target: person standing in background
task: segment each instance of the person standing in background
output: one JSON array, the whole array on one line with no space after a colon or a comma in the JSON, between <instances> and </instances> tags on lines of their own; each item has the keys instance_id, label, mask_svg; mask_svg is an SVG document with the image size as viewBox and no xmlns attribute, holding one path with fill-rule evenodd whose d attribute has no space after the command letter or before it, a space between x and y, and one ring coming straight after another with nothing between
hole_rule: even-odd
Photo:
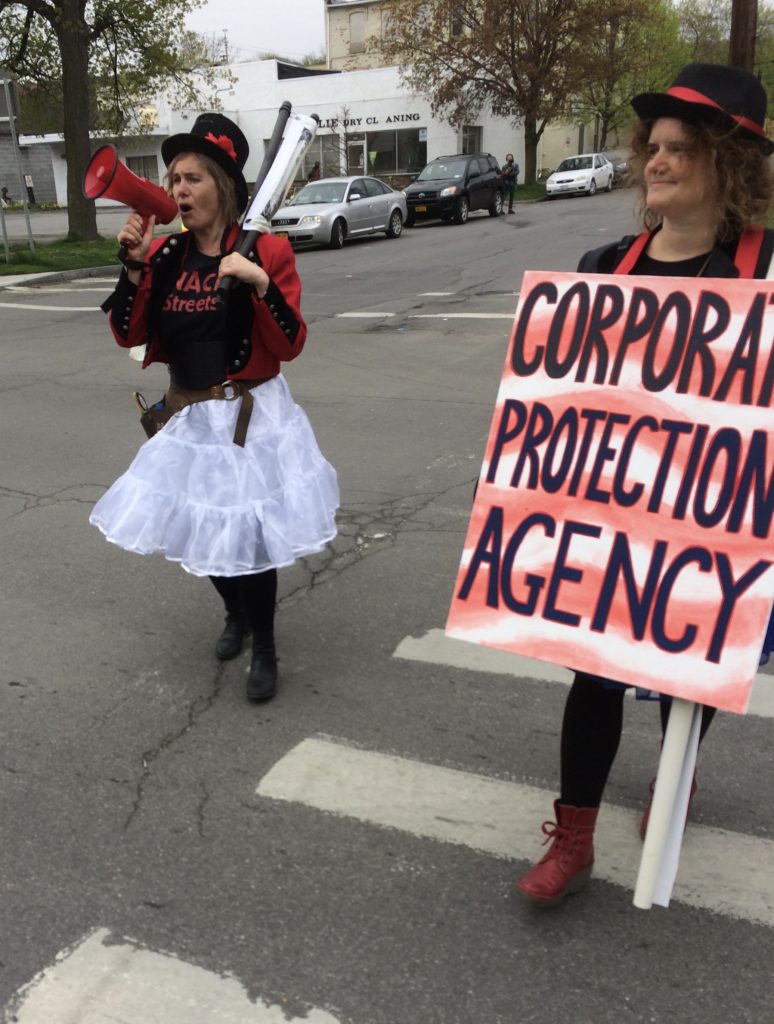
<instances>
[{"instance_id":1,"label":"person standing in background","mask_svg":"<svg viewBox=\"0 0 774 1024\"><path fill-rule=\"evenodd\" d=\"M510 214L514 212L513 207L515 193L519 172L519 166L515 162L514 157L512 153L506 154L505 162L502 168L502 173L504 189L504 198L508 203L507 213Z\"/></svg>"}]
</instances>

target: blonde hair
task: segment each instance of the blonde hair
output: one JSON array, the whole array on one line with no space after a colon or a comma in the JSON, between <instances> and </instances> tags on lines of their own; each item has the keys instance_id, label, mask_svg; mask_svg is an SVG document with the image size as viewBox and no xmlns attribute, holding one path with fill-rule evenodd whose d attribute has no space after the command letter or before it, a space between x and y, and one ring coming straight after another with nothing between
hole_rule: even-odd
<instances>
[{"instance_id":1,"label":"blonde hair","mask_svg":"<svg viewBox=\"0 0 774 1024\"><path fill-rule=\"evenodd\" d=\"M718 240L725 242L738 238L748 225L765 220L774 196L774 177L769 159L757 143L736 130L729 131L709 122L692 123L680 120L696 155L707 154L713 172L715 193L720 216L718 227ZM633 136L630 182L640 188L638 207L643 225L650 230L660 222L660 217L647 207L647 189L644 178L644 168L649 159L648 148L653 120L638 123Z\"/></svg>"},{"instance_id":2,"label":"blonde hair","mask_svg":"<svg viewBox=\"0 0 774 1024\"><path fill-rule=\"evenodd\" d=\"M211 175L215 182L218 195L219 205L227 227L239 218L239 208L234 181L222 167L217 162L207 155L196 151L178 153L168 166L165 178L165 186L168 193L172 195L172 187L171 182L175 167L180 159L186 156L193 156L199 161L204 169Z\"/></svg>"}]
</instances>

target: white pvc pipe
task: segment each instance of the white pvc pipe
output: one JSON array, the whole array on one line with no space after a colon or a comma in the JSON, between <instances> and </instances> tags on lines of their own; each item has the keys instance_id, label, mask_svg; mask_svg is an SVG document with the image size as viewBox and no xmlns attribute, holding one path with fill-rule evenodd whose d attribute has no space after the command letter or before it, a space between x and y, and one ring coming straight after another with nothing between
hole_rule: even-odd
<instances>
[{"instance_id":1,"label":"white pvc pipe","mask_svg":"<svg viewBox=\"0 0 774 1024\"><path fill-rule=\"evenodd\" d=\"M695 765L702 708L694 703L674 697L664 739L645 840L642 853L633 902L639 909L650 909L654 902L667 907L677 872L680 849Z\"/></svg>"}]
</instances>

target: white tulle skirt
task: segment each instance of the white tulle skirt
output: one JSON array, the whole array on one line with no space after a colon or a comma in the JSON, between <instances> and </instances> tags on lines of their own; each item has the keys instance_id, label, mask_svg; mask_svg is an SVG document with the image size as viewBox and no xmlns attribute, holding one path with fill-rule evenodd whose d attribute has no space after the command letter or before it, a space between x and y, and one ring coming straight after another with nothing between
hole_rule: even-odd
<instances>
[{"instance_id":1,"label":"white tulle skirt","mask_svg":"<svg viewBox=\"0 0 774 1024\"><path fill-rule=\"evenodd\" d=\"M299 557L320 551L336 534L335 516L340 499L335 470L322 456L306 413L294 402L284 377L280 375L252 390L254 405L244 449L232 443L240 401L212 400L188 406L171 418L161 431L142 445L127 471L101 496L89 519L112 543L139 554L161 554L193 575L239 576L290 565Z\"/></svg>"}]
</instances>

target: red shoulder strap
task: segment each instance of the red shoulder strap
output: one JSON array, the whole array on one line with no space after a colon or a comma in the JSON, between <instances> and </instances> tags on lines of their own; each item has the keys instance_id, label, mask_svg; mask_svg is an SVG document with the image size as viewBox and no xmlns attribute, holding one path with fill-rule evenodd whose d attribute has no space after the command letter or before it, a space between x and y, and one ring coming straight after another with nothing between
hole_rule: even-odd
<instances>
[{"instance_id":1,"label":"red shoulder strap","mask_svg":"<svg viewBox=\"0 0 774 1024\"><path fill-rule=\"evenodd\" d=\"M734 261L741 278L754 278L755 270L760 253L764 238L764 229L759 226L750 226L743 233L738 243Z\"/></svg>"},{"instance_id":2,"label":"red shoulder strap","mask_svg":"<svg viewBox=\"0 0 774 1024\"><path fill-rule=\"evenodd\" d=\"M651 232L645 231L636 238L629 249L613 272L615 274L629 274L644 250L651 236Z\"/></svg>"},{"instance_id":3,"label":"red shoulder strap","mask_svg":"<svg viewBox=\"0 0 774 1024\"><path fill-rule=\"evenodd\" d=\"M738 243L734 261L741 278L753 278L764 238L764 228L757 226L751 226L744 231ZM638 236L614 271L615 274L626 274L630 273L646 246L651 236L651 232L644 232Z\"/></svg>"}]
</instances>

